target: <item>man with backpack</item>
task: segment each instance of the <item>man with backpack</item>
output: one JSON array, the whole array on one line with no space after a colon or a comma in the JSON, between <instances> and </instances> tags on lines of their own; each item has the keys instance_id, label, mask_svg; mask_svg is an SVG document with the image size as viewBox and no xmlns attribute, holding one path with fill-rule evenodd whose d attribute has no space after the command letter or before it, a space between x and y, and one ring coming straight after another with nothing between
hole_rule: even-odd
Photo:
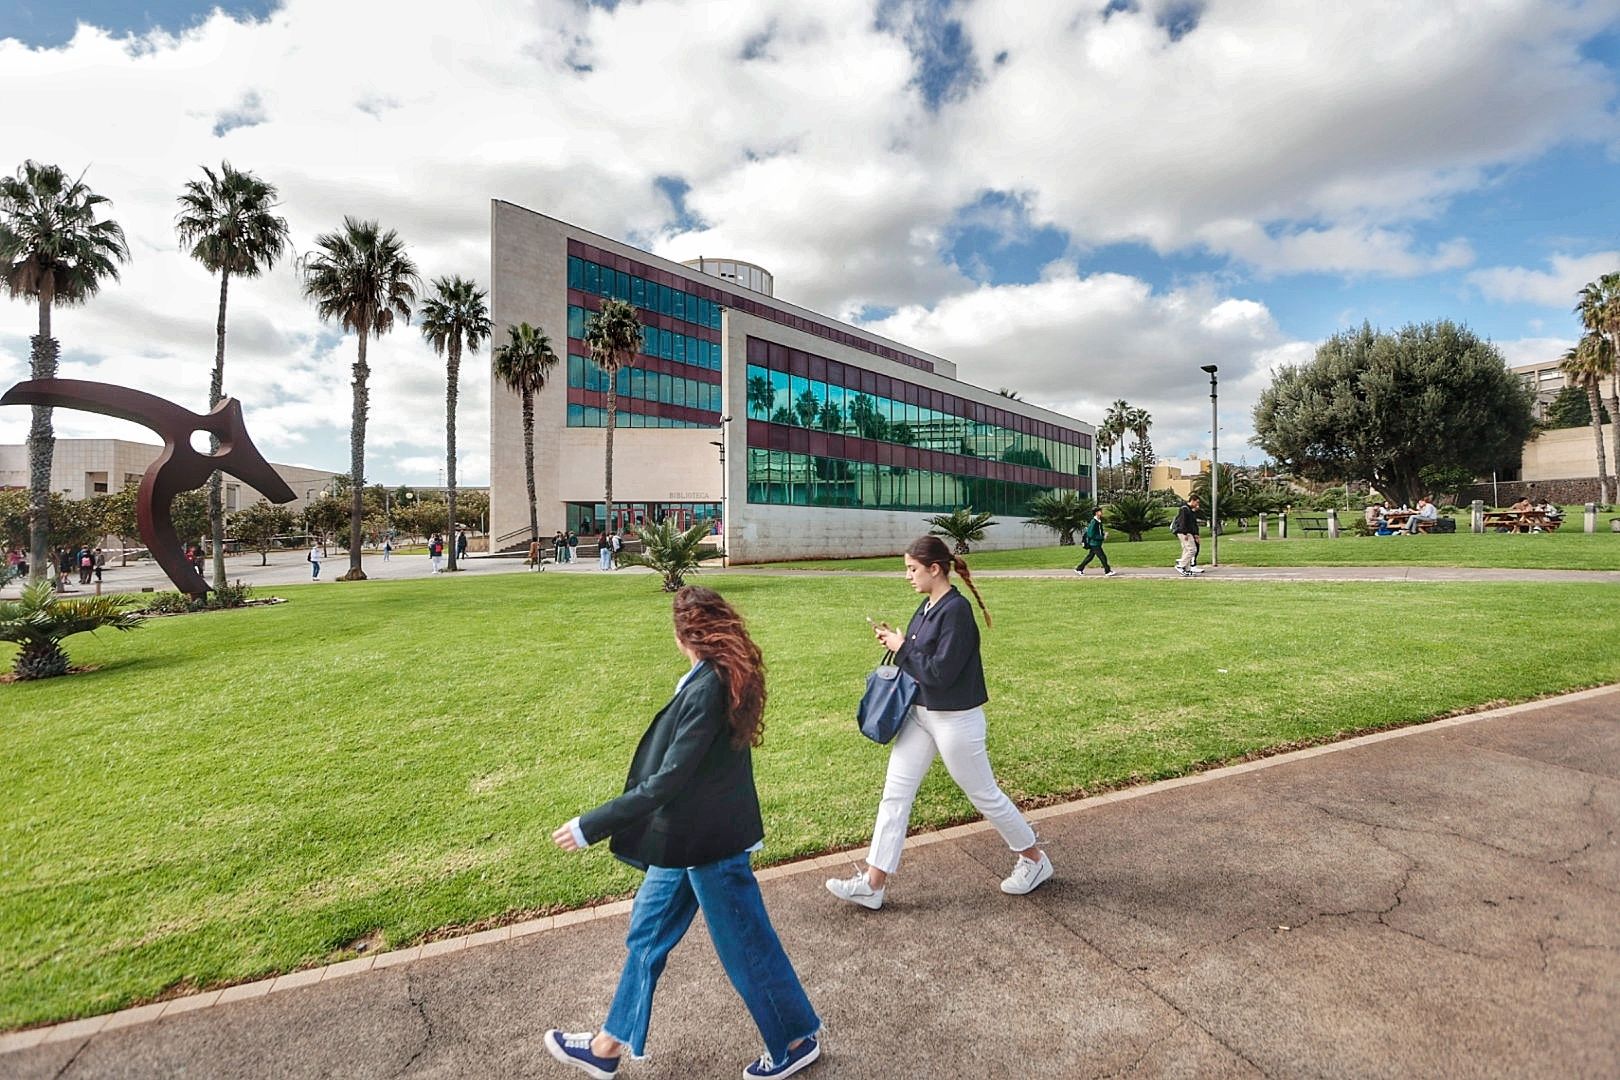
<instances>
[{"instance_id":1,"label":"man with backpack","mask_svg":"<svg viewBox=\"0 0 1620 1080\"><path fill-rule=\"evenodd\" d=\"M1199 499L1195 494L1179 507L1171 527L1181 546L1181 555L1174 567L1181 576L1190 577L1199 572L1193 568L1193 562L1197 555L1199 527L1198 522Z\"/></svg>"},{"instance_id":2,"label":"man with backpack","mask_svg":"<svg viewBox=\"0 0 1620 1080\"><path fill-rule=\"evenodd\" d=\"M1087 549L1087 554L1074 571L1083 576L1086 567L1094 558L1099 561L1105 572L1104 577L1116 576L1103 549L1106 533L1103 524L1103 508L1099 506L1094 509L1092 519L1087 524L1081 538L1081 545Z\"/></svg>"}]
</instances>

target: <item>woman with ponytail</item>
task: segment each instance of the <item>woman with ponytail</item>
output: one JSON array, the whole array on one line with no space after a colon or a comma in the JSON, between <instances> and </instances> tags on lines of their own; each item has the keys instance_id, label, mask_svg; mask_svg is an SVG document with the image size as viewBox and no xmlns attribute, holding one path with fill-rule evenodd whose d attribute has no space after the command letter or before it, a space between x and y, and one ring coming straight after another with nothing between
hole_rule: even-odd
<instances>
[{"instance_id":1,"label":"woman with ponytail","mask_svg":"<svg viewBox=\"0 0 1620 1080\"><path fill-rule=\"evenodd\" d=\"M904 555L906 577L914 590L926 596L903 635L880 622L873 629L878 642L895 654L895 663L918 682L917 703L892 742L886 778L865 870L847 879L829 879L825 885L838 898L874 910L882 907L888 878L898 869L913 800L937 753L943 759L950 776L1018 857L1011 875L1000 883L1002 891L1015 896L1029 893L1053 875L1052 863L1038 845L1033 829L996 782L987 756L985 703L988 699L980 651L980 636L971 603L948 581L953 569L972 593L989 627L992 621L963 558L952 555L937 535L914 540Z\"/></svg>"},{"instance_id":2,"label":"woman with ponytail","mask_svg":"<svg viewBox=\"0 0 1620 1080\"><path fill-rule=\"evenodd\" d=\"M701 909L723 967L763 1035L767 1052L743 1071L744 1077L787 1077L818 1059L820 1023L770 922L749 859L762 846L763 826L751 765L751 748L762 741L765 694L763 659L739 615L716 591L686 586L674 600L675 642L693 665L677 685L673 699L654 718L635 752L623 794L557 828L552 840L567 852L607 838L613 855L647 873L633 903L627 938L628 955L606 1020L599 1032L567 1033L550 1029L543 1040L553 1057L600 1080L615 1076L623 1052L644 1056L655 986L669 956Z\"/></svg>"}]
</instances>

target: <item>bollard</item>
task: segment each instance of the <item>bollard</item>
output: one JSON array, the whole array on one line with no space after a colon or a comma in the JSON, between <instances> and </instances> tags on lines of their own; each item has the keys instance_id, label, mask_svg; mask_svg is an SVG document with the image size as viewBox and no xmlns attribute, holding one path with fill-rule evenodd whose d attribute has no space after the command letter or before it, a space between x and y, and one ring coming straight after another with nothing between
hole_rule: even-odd
<instances>
[{"instance_id":1,"label":"bollard","mask_svg":"<svg viewBox=\"0 0 1620 1080\"><path fill-rule=\"evenodd\" d=\"M1327 536L1330 540L1339 538L1340 532L1338 513L1336 508L1330 508L1327 512L1326 518L1327 526Z\"/></svg>"},{"instance_id":2,"label":"bollard","mask_svg":"<svg viewBox=\"0 0 1620 1080\"><path fill-rule=\"evenodd\" d=\"M1484 512L1482 500L1476 499L1471 502L1471 521L1470 532L1481 535L1484 531Z\"/></svg>"},{"instance_id":3,"label":"bollard","mask_svg":"<svg viewBox=\"0 0 1620 1080\"><path fill-rule=\"evenodd\" d=\"M1596 527L1597 508L1595 503L1587 502L1584 508L1584 532L1590 534L1595 533Z\"/></svg>"},{"instance_id":4,"label":"bollard","mask_svg":"<svg viewBox=\"0 0 1620 1080\"><path fill-rule=\"evenodd\" d=\"M1286 540L1288 537L1288 512L1285 510L1278 515L1279 527L1279 538Z\"/></svg>"},{"instance_id":5,"label":"bollard","mask_svg":"<svg viewBox=\"0 0 1620 1080\"><path fill-rule=\"evenodd\" d=\"M1268 539L1268 515L1264 512L1259 512L1257 516L1257 539L1262 540Z\"/></svg>"}]
</instances>

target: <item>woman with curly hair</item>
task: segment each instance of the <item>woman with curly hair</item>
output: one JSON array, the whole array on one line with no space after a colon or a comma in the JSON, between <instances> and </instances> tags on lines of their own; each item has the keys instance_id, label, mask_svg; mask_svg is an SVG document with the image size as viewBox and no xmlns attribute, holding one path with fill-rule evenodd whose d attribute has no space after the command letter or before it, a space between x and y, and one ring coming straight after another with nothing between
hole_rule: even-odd
<instances>
[{"instance_id":1,"label":"woman with curly hair","mask_svg":"<svg viewBox=\"0 0 1620 1080\"><path fill-rule=\"evenodd\" d=\"M647 873L633 905L627 937L628 955L607 1017L598 1033L546 1032L545 1043L553 1057L600 1080L615 1076L623 1052L643 1057L655 987L667 959L701 908L721 963L764 1038L767 1052L743 1070L745 1078L790 1076L818 1059L820 1023L770 922L749 859L763 844L763 825L752 771L751 748L762 742L765 695L763 658L736 610L714 590L689 586L678 591L674 603L675 642L693 665L677 685L673 698L654 718L633 757L624 793L556 829L552 840L565 851L575 851L606 838L615 857Z\"/></svg>"}]
</instances>

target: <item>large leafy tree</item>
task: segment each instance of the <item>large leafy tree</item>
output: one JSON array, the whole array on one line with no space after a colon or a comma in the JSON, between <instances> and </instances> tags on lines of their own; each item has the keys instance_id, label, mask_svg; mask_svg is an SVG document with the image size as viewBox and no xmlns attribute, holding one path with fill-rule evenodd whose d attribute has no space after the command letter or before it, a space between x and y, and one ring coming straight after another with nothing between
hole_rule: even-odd
<instances>
[{"instance_id":1,"label":"large leafy tree","mask_svg":"<svg viewBox=\"0 0 1620 1080\"><path fill-rule=\"evenodd\" d=\"M1599 335L1607 345L1606 349L1597 350L1588 361L1596 367L1599 381L1606 381L1609 392L1606 403L1611 416L1620 418L1620 348L1620 272L1606 274L1583 288L1575 311L1589 334ZM1620 487L1620 422L1612 428L1612 457L1617 477L1616 487Z\"/></svg>"},{"instance_id":2,"label":"large leafy tree","mask_svg":"<svg viewBox=\"0 0 1620 1080\"><path fill-rule=\"evenodd\" d=\"M351 426L351 510L349 554L350 568L339 580L365 580L360 541L364 518L364 446L369 404L367 350L368 339L391 331L396 317L409 323L419 281L417 270L395 230L382 230L377 221L362 221L346 216L341 229L316 237L317 252L308 257L303 268L303 288L323 320L334 321L358 337L357 358L353 368L353 400Z\"/></svg>"},{"instance_id":3,"label":"large leafy tree","mask_svg":"<svg viewBox=\"0 0 1620 1080\"><path fill-rule=\"evenodd\" d=\"M558 362L547 335L527 322L508 327L508 341L493 351L493 371L496 378L510 390L521 395L525 472L526 477L531 543L539 541L539 533L535 477L534 444L534 398L545 386L551 372Z\"/></svg>"},{"instance_id":4,"label":"large leafy tree","mask_svg":"<svg viewBox=\"0 0 1620 1080\"><path fill-rule=\"evenodd\" d=\"M287 220L274 214L278 189L249 172L238 171L225 161L218 172L202 166L203 179L188 181L178 199L180 210L175 226L182 247L220 279L216 335L216 353L209 394L210 409L223 399L228 294L231 276L253 278L270 268L282 255L289 241ZM226 587L223 546L224 526L221 473L216 470L209 477L208 499L213 555L213 587L219 591ZM219 437L210 435L211 448L218 452Z\"/></svg>"},{"instance_id":5,"label":"large leafy tree","mask_svg":"<svg viewBox=\"0 0 1620 1080\"><path fill-rule=\"evenodd\" d=\"M1602 431L1603 409L1600 398L1602 382L1616 368L1614 349L1607 337L1590 331L1576 345L1566 352L1559 365L1571 385L1565 389L1577 389L1586 395L1587 421L1591 428L1595 443L1595 457L1599 488L1599 502L1609 504L1611 495ZM1615 466L1620 471L1620 452L1616 453Z\"/></svg>"},{"instance_id":6,"label":"large leafy tree","mask_svg":"<svg viewBox=\"0 0 1620 1080\"><path fill-rule=\"evenodd\" d=\"M1393 333L1374 331L1370 325L1336 335L1321 345L1313 362L1279 369L1254 410L1255 444L1305 478L1330 481L1367 477L1391 499L1409 502L1422 493L1421 471L1428 466L1465 467L1479 474L1516 465L1533 424L1533 391L1508 370L1498 350L1464 326L1444 321L1409 325Z\"/></svg>"},{"instance_id":7,"label":"large leafy tree","mask_svg":"<svg viewBox=\"0 0 1620 1080\"><path fill-rule=\"evenodd\" d=\"M617 374L621 369L632 365L643 344L643 329L631 304L621 300L606 300L586 329L585 338L593 360L607 377L606 437L605 444L605 505L609 522L613 522L613 453L616 424L616 408Z\"/></svg>"},{"instance_id":8,"label":"large leafy tree","mask_svg":"<svg viewBox=\"0 0 1620 1080\"><path fill-rule=\"evenodd\" d=\"M267 565L267 554L276 539L292 533L295 527L295 517L287 507L274 505L262 499L244 509L233 518L233 533L254 546L261 554L261 566Z\"/></svg>"},{"instance_id":9,"label":"large leafy tree","mask_svg":"<svg viewBox=\"0 0 1620 1080\"><path fill-rule=\"evenodd\" d=\"M458 570L454 539L457 507L456 461L457 457L456 424L460 366L463 349L474 352L491 336L491 326L485 294L474 282L456 276L438 278L433 283L433 295L423 301L420 312L422 333L437 355L447 358L447 387L446 410L447 495L449 570Z\"/></svg>"},{"instance_id":10,"label":"large leafy tree","mask_svg":"<svg viewBox=\"0 0 1620 1080\"><path fill-rule=\"evenodd\" d=\"M30 341L30 378L55 378L60 347L52 334L51 318L53 307L79 305L98 292L103 282L118 279L118 264L128 260L129 252L121 226L100 216L111 203L84 184L83 178L71 179L59 167L28 160L12 176L0 178L0 274L11 297L36 301L38 309L38 332ZM48 574L50 478L54 448L51 407L35 405L28 440L30 507L29 547L31 576L35 581Z\"/></svg>"}]
</instances>

